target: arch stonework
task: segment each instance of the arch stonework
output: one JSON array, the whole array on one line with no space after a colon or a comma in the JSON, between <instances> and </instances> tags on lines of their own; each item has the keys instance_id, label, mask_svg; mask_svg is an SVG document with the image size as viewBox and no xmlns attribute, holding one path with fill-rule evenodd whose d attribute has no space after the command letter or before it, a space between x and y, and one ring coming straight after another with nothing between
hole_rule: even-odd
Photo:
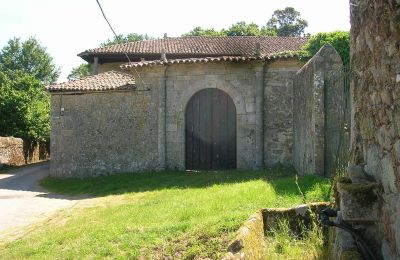
<instances>
[{"instance_id":1,"label":"arch stonework","mask_svg":"<svg viewBox=\"0 0 400 260\"><path fill-rule=\"evenodd\" d=\"M239 81L237 85L227 80L224 76L212 75L215 77L195 77L186 83L190 84L179 89L183 91L179 93L179 103L175 105L167 105L167 113L171 116L168 118L175 118L176 126L167 127L167 154L166 159L168 168L185 169L185 113L186 107L190 99L198 92L204 89L211 88L215 88L224 91L233 101L236 108L236 139L237 151L236 155L237 167L238 169L245 168L249 168L247 164L246 156L242 148L246 147L246 140L245 136L249 136L249 130L246 126L248 119L248 112L246 112L246 98L242 91L238 91L243 87ZM172 91L175 88L170 88L167 92L167 98L177 94ZM172 102L169 99L167 103Z\"/></svg>"}]
</instances>

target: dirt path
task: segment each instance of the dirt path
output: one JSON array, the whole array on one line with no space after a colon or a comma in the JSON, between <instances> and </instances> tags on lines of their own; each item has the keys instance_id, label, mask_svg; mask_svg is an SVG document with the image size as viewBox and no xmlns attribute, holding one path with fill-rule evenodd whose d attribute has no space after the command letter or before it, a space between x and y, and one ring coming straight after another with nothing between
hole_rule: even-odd
<instances>
[{"instance_id":1,"label":"dirt path","mask_svg":"<svg viewBox=\"0 0 400 260\"><path fill-rule=\"evenodd\" d=\"M59 195L53 194L46 191L39 186L39 181L49 175L49 163L42 163L37 165L29 166L0 175L0 241L2 241L25 226L32 224L47 218L59 210L71 207L78 203L82 198Z\"/></svg>"}]
</instances>

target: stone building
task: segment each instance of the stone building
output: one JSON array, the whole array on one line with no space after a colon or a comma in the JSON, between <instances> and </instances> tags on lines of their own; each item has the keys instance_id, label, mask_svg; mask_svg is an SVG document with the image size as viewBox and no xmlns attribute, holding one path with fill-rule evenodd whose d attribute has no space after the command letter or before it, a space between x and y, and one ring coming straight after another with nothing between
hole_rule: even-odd
<instances>
[{"instance_id":1,"label":"stone building","mask_svg":"<svg viewBox=\"0 0 400 260\"><path fill-rule=\"evenodd\" d=\"M285 37L178 37L127 43L88 50L77 55L91 64L93 75L79 80L48 86L51 97L52 130L51 139L51 174L55 176L90 176L109 173L161 169L255 169L280 163L293 164L294 129L293 111L299 109L293 107L294 94L293 78L302 65L293 53L306 44L307 38Z\"/></svg>"},{"instance_id":2,"label":"stone building","mask_svg":"<svg viewBox=\"0 0 400 260\"><path fill-rule=\"evenodd\" d=\"M373 216L366 225L372 234L366 236L374 247L379 258L390 259L400 259L400 121L400 1L390 0L351 0L351 60L353 72L352 87L353 106L352 113L352 163L359 165L377 183L382 186L374 209L364 213L366 214L356 221ZM371 201L368 205L374 205Z\"/></svg>"}]
</instances>

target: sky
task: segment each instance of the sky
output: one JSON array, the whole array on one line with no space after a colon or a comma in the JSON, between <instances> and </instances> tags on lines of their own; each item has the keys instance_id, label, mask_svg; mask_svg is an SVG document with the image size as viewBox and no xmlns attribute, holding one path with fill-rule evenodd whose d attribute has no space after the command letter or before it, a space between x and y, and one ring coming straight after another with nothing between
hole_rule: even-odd
<instances>
[{"instance_id":1,"label":"sky","mask_svg":"<svg viewBox=\"0 0 400 260\"><path fill-rule=\"evenodd\" d=\"M261 26L265 25L271 17L274 10L281 9L291 6L301 13L301 17L308 21L309 25L306 29L306 33L330 32L336 30L350 30L348 0L248 0L244 1L226 0L149 0L145 1L131 0L99 0L115 31L119 34L137 33L146 34L156 37L162 37L166 32L168 36L178 36L189 31L198 26L218 29L227 28L232 24L240 21L253 22ZM96 0L0 0L0 49L6 44L8 40L14 37L19 37L24 40L34 35L47 50L54 59L55 64L61 69L60 82L65 81L72 68L84 62L77 54L87 49L98 47L100 43L105 41L113 36L97 5Z\"/></svg>"}]
</instances>

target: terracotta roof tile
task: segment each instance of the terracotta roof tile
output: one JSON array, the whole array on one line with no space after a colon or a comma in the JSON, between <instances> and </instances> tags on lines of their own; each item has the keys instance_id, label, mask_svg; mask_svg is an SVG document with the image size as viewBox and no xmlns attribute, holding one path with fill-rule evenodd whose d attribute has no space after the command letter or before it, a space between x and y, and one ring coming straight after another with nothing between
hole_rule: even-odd
<instances>
[{"instance_id":1,"label":"terracotta roof tile","mask_svg":"<svg viewBox=\"0 0 400 260\"><path fill-rule=\"evenodd\" d=\"M129 74L124 73L115 71L109 71L95 75L84 77L80 79L67 82L50 85L46 86L46 90L50 92L69 92L73 91L86 92L90 92L110 90L124 90L135 89L135 80L133 76Z\"/></svg>"},{"instance_id":2,"label":"terracotta roof tile","mask_svg":"<svg viewBox=\"0 0 400 260\"><path fill-rule=\"evenodd\" d=\"M170 65L175 64L201 63L216 62L245 62L257 60L271 60L279 58L292 58L297 56L297 53L284 52L279 53L275 53L265 56L232 56L210 57L197 58L177 59L169 59L165 61L160 60L146 61L134 62L123 64L119 67L122 69L136 68L138 67Z\"/></svg>"},{"instance_id":3,"label":"terracotta roof tile","mask_svg":"<svg viewBox=\"0 0 400 260\"><path fill-rule=\"evenodd\" d=\"M164 49L168 58L189 58L219 56L250 56L255 55L257 43L260 43L260 55L269 55L273 53L287 51L296 51L306 44L309 38L299 37L284 37L262 36L230 36L216 37L193 36L189 37L180 37L149 40L112 45L100 48L89 49L77 55L88 61L95 56L102 56L107 57L111 55L120 55L126 52L132 57L137 59L144 58L147 60L155 60L147 58L153 55L159 58Z\"/></svg>"}]
</instances>

